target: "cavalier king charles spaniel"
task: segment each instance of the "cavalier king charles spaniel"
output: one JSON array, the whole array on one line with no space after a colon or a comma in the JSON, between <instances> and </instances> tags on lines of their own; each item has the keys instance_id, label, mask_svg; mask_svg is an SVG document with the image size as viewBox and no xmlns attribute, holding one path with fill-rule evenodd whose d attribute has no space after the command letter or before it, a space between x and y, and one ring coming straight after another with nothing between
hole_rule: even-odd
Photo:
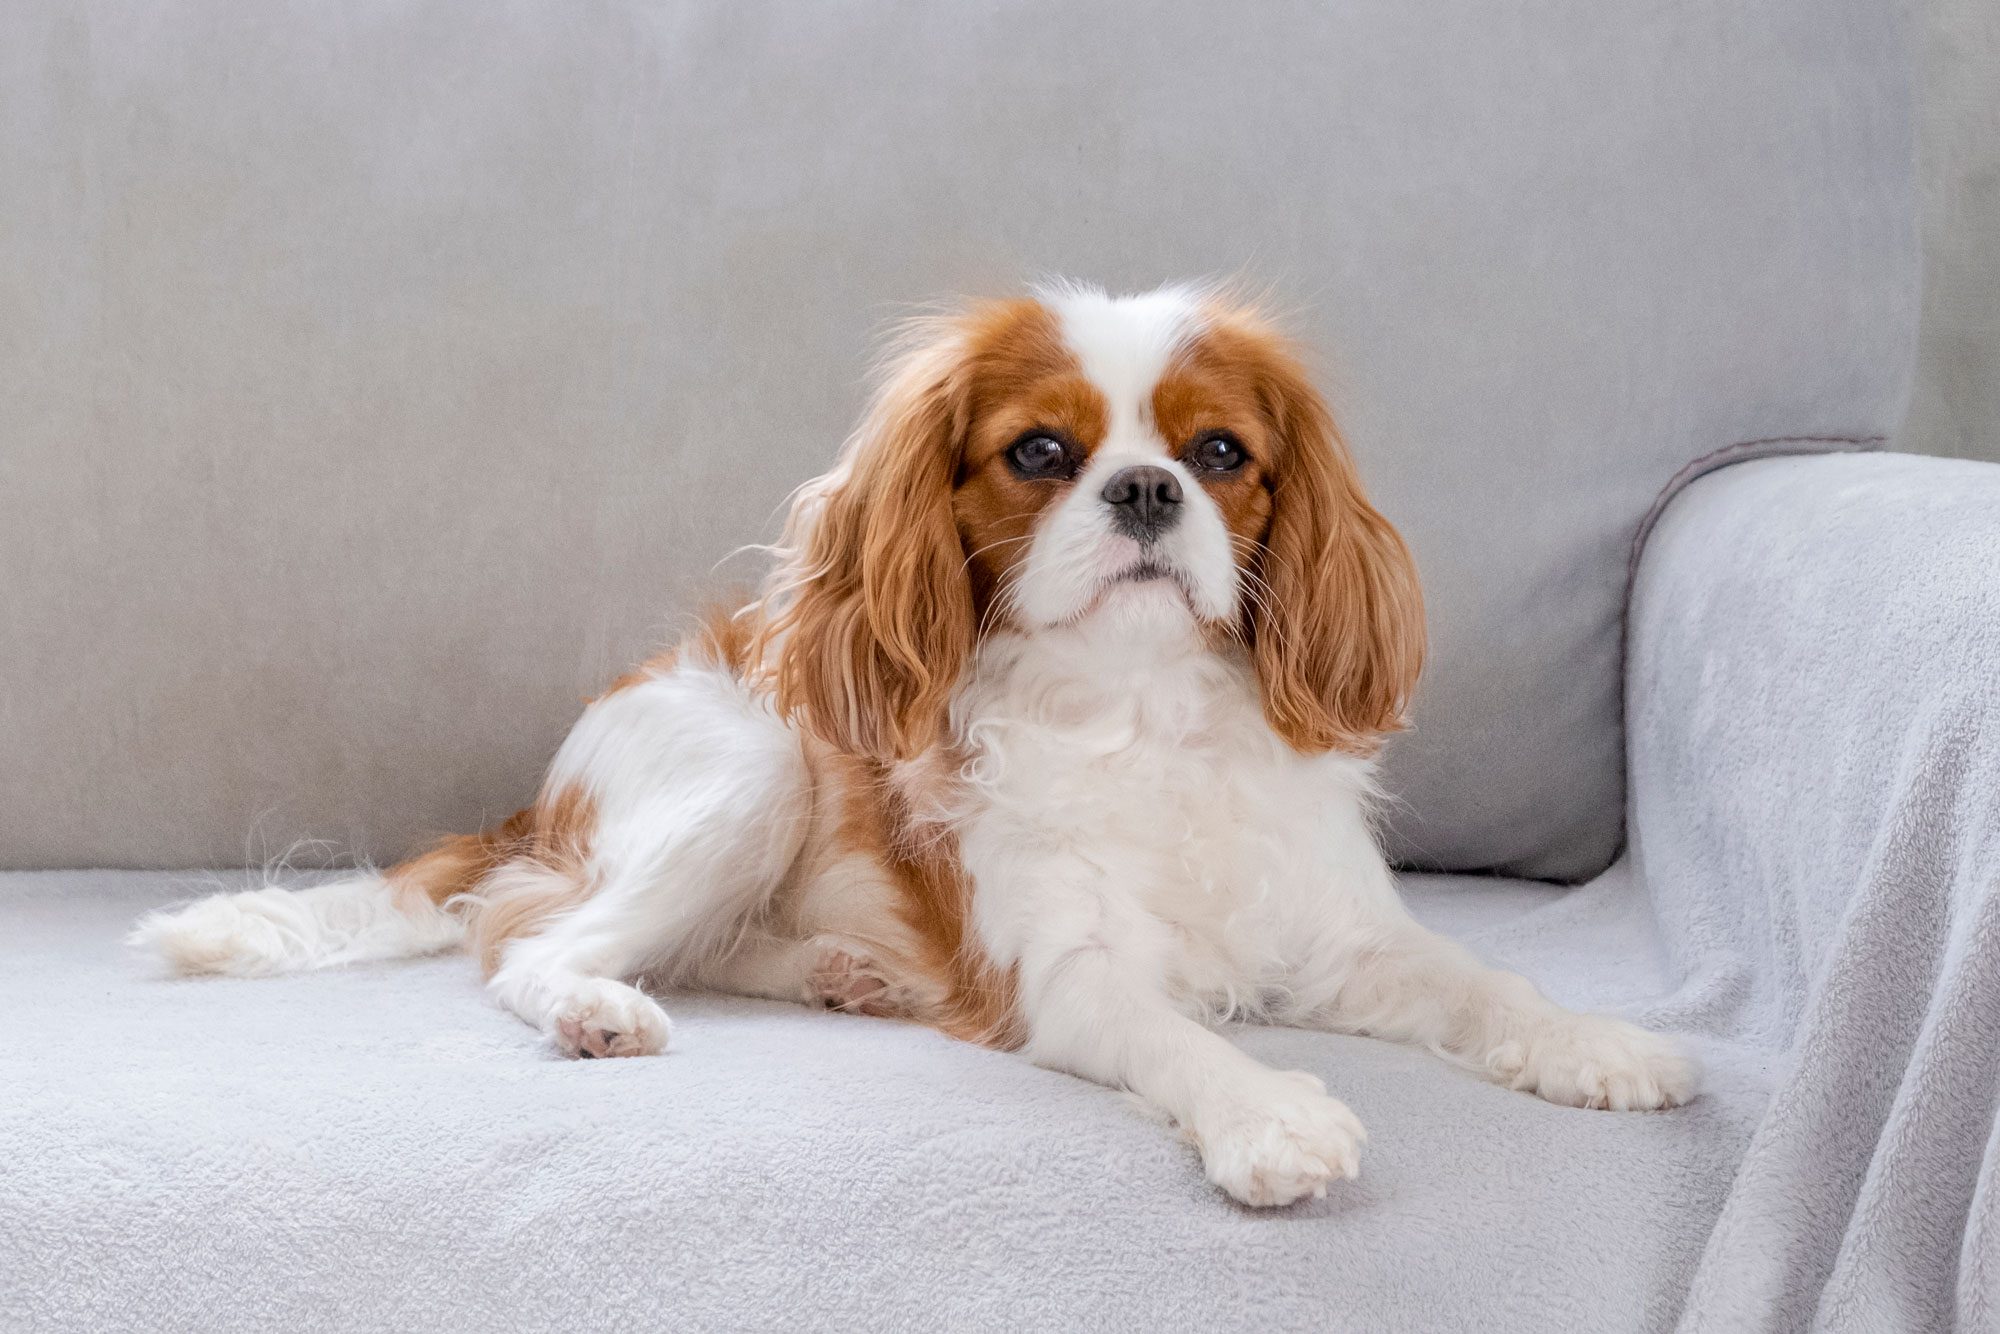
<instances>
[{"instance_id":1,"label":"cavalier king charles spaniel","mask_svg":"<svg viewBox=\"0 0 2000 1334\"><path fill-rule=\"evenodd\" d=\"M1178 1123L1219 1188L1248 1205L1284 1205L1356 1174L1363 1125L1310 1074L1265 1068L1215 1030L1231 1016L1381 1038L1426 1048L1488 1079L1569 1106L1653 1110L1691 1097L1695 1068L1675 1042L1607 1016L1572 1013L1415 923L1402 906L1371 827L1371 757L1403 718L1424 654L1422 599L1406 545L1366 498L1326 406L1290 346L1256 310L1207 290L1175 287L1127 298L1067 285L918 322L909 329L864 420L830 471L799 491L760 595L617 681L581 713L527 810L388 869L303 889L224 894L142 920L133 937L181 972L253 975L433 952L463 943L481 959L492 994L570 1056L647 1056L668 1045L669 1017L637 981L792 1001L917 1022L1133 1093Z\"/></svg>"}]
</instances>

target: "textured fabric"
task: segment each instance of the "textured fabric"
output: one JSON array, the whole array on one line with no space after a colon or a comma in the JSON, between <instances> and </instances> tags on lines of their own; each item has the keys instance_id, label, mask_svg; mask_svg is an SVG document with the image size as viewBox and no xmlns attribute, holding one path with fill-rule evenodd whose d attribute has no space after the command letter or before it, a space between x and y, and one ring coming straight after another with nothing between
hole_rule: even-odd
<instances>
[{"instance_id":1,"label":"textured fabric","mask_svg":"<svg viewBox=\"0 0 2000 1334\"><path fill-rule=\"evenodd\" d=\"M251 982L154 980L115 943L134 913L188 891L147 873L49 873L0 876L0 1014L0 1329L40 1334L262 1330L1245 1330L1666 1329L1764 1097L1757 1069L1723 1054L1704 1098L1672 1113L1622 1115L1561 1108L1482 1083L1426 1055L1363 1040L1254 1028L1237 1039L1265 1060L1318 1073L1370 1128L1361 1177L1318 1202L1269 1213L1237 1207L1204 1181L1194 1151L1122 1095L904 1025L774 1004L669 997L676 1047L661 1058L564 1063L480 993L470 961L456 957ZM1662 986L1642 906L1632 894L1577 902L1547 887L1491 880L1438 880L1417 885L1419 906L1576 1000L1628 1001Z\"/></svg>"},{"instance_id":2,"label":"textured fabric","mask_svg":"<svg viewBox=\"0 0 2000 1334\"><path fill-rule=\"evenodd\" d=\"M458 957L254 982L154 980L114 942L137 912L201 888L157 875L76 871L0 877L0 1314L0 1330L984 1328L1925 1330L1994 1328L2000 1310L2000 822L2000 566L2000 467L1875 456L1749 462L1695 482L1662 516L1641 567L1631 627L1632 856L1576 890L1486 878L1407 877L1418 916L1536 979L1557 999L1689 1032L1708 1067L1702 1097L1671 1113L1624 1116L1551 1107L1380 1043L1260 1028L1236 1034L1260 1058L1321 1075L1371 1128L1361 1179L1318 1203L1267 1214L1236 1208L1203 1183L1192 1151L1118 1095L898 1024L765 1004L678 997L676 1048L662 1059L564 1064L483 998Z\"/></svg>"},{"instance_id":3,"label":"textured fabric","mask_svg":"<svg viewBox=\"0 0 2000 1334\"><path fill-rule=\"evenodd\" d=\"M2000 718L2000 466L1877 455L1748 463L1697 482L1669 508L1650 539L1634 598L1629 692L1634 859L1650 891L1682 988L1658 1007L1677 1024L1771 1052L1776 1088L1705 1254L1683 1324L1690 1331L2000 1329Z\"/></svg>"},{"instance_id":4,"label":"textured fabric","mask_svg":"<svg viewBox=\"0 0 2000 1334\"><path fill-rule=\"evenodd\" d=\"M309 836L379 859L506 812L523 799L576 708L702 594L756 570L724 553L768 536L787 491L827 463L853 414L871 332L911 301L1059 272L1126 286L1233 271L1267 283L1316 345L1373 492L1411 539L1428 589L1434 649L1410 733L1389 756L1400 859L1577 879L1602 868L1620 840L1619 615L1631 530L1665 480L1690 459L1743 439L1881 435L1906 393L1915 294L1907 64L1900 6L1877 1L1583 0L1123 5L410 0L390 5L258 0L12 0L0 9L0 860L5 866L241 864Z\"/></svg>"}]
</instances>

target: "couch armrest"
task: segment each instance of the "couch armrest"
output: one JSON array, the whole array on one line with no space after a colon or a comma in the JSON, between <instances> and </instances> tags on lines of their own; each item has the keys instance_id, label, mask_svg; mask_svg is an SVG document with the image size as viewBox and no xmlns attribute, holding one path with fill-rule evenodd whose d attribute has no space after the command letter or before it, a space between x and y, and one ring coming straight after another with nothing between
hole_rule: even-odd
<instances>
[{"instance_id":1,"label":"couch armrest","mask_svg":"<svg viewBox=\"0 0 2000 1334\"><path fill-rule=\"evenodd\" d=\"M1731 957L1751 972L1725 981L1740 992L1734 1013L1708 1016L1788 1038L1804 988L1827 961L1850 904L1888 877L1950 880L1977 837L1989 838L2000 791L2000 466L1886 453L1756 460L1698 479L1668 506L1644 547L1630 607L1626 693L1631 845L1686 973Z\"/></svg>"},{"instance_id":2,"label":"couch armrest","mask_svg":"<svg viewBox=\"0 0 2000 1334\"><path fill-rule=\"evenodd\" d=\"M1994 1133L2000 1064L2000 465L1869 454L1746 462L1695 482L1669 506L1644 548L1630 608L1626 690L1631 852L1685 983L1660 1018L1761 1049L1775 1089L1695 1283L1687 1327L1749 1328L1736 1317L1779 1310L1852 1328L1935 1328L2000 1307L2000 1137Z\"/></svg>"}]
</instances>

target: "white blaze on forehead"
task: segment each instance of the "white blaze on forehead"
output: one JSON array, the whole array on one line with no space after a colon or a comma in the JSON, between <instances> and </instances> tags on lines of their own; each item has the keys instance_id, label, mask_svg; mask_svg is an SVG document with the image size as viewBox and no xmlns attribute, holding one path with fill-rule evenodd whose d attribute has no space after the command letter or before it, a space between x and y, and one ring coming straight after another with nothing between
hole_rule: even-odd
<instances>
[{"instance_id":1,"label":"white blaze on forehead","mask_svg":"<svg viewBox=\"0 0 2000 1334\"><path fill-rule=\"evenodd\" d=\"M1065 286L1042 290L1039 298L1058 316L1065 343L1076 356L1085 375L1104 394L1110 414L1106 446L1130 448L1157 447L1159 440L1152 421L1151 395L1175 353L1196 328L1200 296L1193 287L1173 286L1134 296L1112 296L1095 287Z\"/></svg>"}]
</instances>

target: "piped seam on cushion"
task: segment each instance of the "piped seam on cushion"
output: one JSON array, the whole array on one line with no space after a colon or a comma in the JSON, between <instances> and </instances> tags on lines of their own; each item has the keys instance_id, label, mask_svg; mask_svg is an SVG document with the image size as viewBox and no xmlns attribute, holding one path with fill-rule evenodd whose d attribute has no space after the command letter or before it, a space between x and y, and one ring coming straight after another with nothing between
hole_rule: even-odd
<instances>
[{"instance_id":1,"label":"piped seam on cushion","mask_svg":"<svg viewBox=\"0 0 2000 1334\"><path fill-rule=\"evenodd\" d=\"M1638 525L1629 550L1624 602L1627 612L1644 545L1667 505L1689 484L1710 473L1738 463L1773 457L1877 451L1887 443L1887 435L1861 436L1779 436L1739 442L1717 449L1686 464L1665 484Z\"/></svg>"}]
</instances>

